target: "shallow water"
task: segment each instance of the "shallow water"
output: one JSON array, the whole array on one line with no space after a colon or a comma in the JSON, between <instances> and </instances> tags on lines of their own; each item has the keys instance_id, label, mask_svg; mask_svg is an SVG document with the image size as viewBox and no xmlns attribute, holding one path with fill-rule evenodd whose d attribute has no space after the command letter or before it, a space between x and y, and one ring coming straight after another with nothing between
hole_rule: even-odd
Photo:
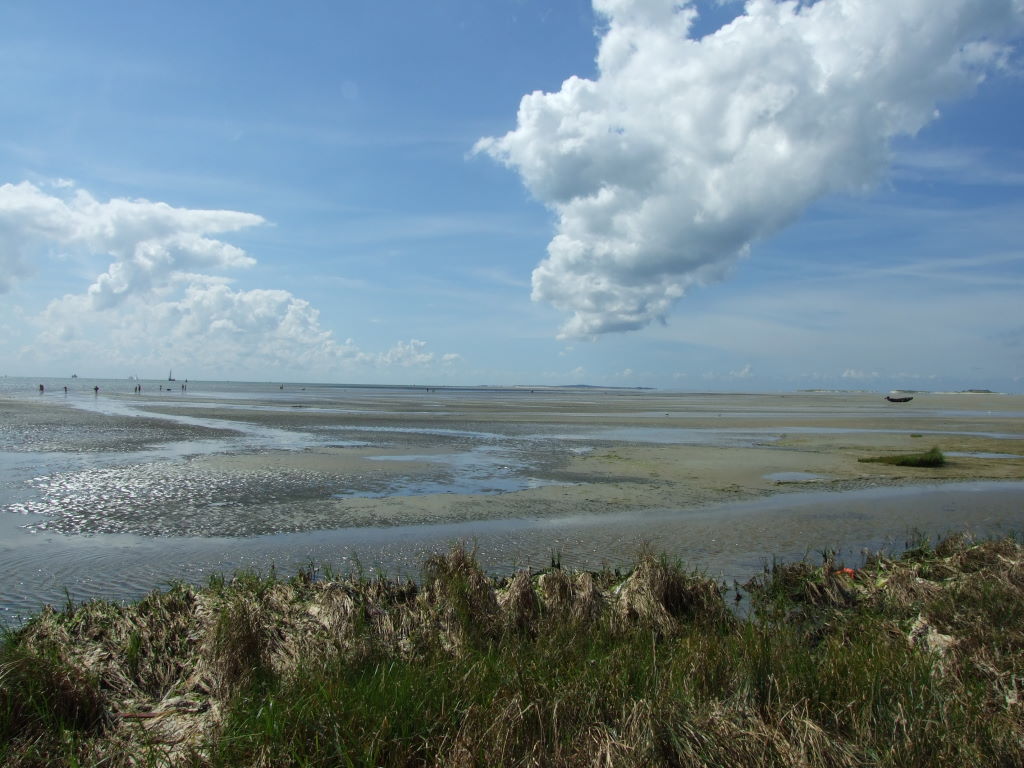
<instances>
[{"instance_id":1,"label":"shallow water","mask_svg":"<svg viewBox=\"0 0 1024 768\"><path fill-rule=\"evenodd\" d=\"M778 472L765 475L764 478L778 483L791 483L814 482L828 479L828 476L814 473L798 471L790 472Z\"/></svg>"},{"instance_id":2,"label":"shallow water","mask_svg":"<svg viewBox=\"0 0 1024 768\"><path fill-rule=\"evenodd\" d=\"M985 459L1017 459L1024 458L1024 455L1017 454L990 452L967 452L947 451L944 455L951 457L976 458Z\"/></svg>"},{"instance_id":3,"label":"shallow water","mask_svg":"<svg viewBox=\"0 0 1024 768\"><path fill-rule=\"evenodd\" d=\"M545 568L556 555L565 567L592 568L628 566L645 546L664 552L729 583L746 580L760 572L771 557L783 559L818 558L817 552L832 548L846 564L860 564L864 550L899 549L919 531L936 534L967 529L979 535L1001 535L1023 531L1020 509L1024 491L1019 483L968 483L914 488L877 488L850 492L789 494L695 510L661 510L638 514L586 516L540 520L512 519L433 525L369 527L242 538L195 537L69 536L41 532L21 539L16 546L0 544L3 590L0 596L0 622L13 623L47 603L60 605L69 597L76 602L92 598L131 599L176 580L203 583L211 574L251 568L292 573L311 564L326 565L343 573L358 569L416 577L424 557L461 541L475 548L482 565L491 573L509 573L519 567ZM9 542L9 519L0 521L0 541Z\"/></svg>"},{"instance_id":4,"label":"shallow water","mask_svg":"<svg viewBox=\"0 0 1024 768\"><path fill-rule=\"evenodd\" d=\"M340 498L386 498L425 494L503 494L560 481L556 470L571 457L602 447L630 444L757 448L768 452L787 433L906 433L905 425L888 430L856 427L857 420L892 412L865 396L840 406L830 399L801 401L740 396L578 391L439 390L384 388L190 382L188 393L159 391L157 382L145 382L143 396L131 395L132 382L76 380L65 400L62 380L46 381L47 394L35 394L36 381L0 379L0 393L47 406L22 423L13 417L0 424L0 560L0 622L9 623L45 604L96 597L131 599L174 580L204 581L210 573L275 564L285 573L315 561L343 570L357 566L415 575L424 556L462 539L474 543L484 567L502 573L520 566L544 567L556 553L565 566L589 568L630 563L644 542L723 578L746 580L771 556L800 557L809 549L836 548L855 561L862 547L900 546L913 528L938 533L968 527L982 534L1024 530L1024 483L964 483L913 488L877 488L835 493L804 492L713 506L541 519L515 518L440 524L325 529L325 506ZM968 409L920 409L914 433L1021 438L1021 411L986 408L985 428L977 429ZM337 447L367 451L366 468L347 474L259 464L226 467L205 459L277 452L292 454ZM713 417L713 427L670 427L648 422L666 413ZM795 472L766 475L768 480L812 486L823 474ZM931 429L928 413L961 416L964 424ZM728 426L739 417L775 420L789 426ZM800 425L807 415L847 422L837 428ZM301 423L277 417L301 412ZM978 451L978 459L1003 455Z\"/></svg>"}]
</instances>

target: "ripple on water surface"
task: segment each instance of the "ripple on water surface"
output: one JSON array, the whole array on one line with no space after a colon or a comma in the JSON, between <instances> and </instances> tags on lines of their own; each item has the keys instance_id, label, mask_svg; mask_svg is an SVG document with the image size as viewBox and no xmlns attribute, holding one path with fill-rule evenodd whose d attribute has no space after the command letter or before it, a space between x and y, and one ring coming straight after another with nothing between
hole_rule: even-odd
<instances>
[{"instance_id":1,"label":"ripple on water surface","mask_svg":"<svg viewBox=\"0 0 1024 768\"><path fill-rule=\"evenodd\" d=\"M792 483L817 482L829 479L827 475L818 474L809 472L797 471L783 471L764 475L764 479L779 483Z\"/></svg>"},{"instance_id":2,"label":"ripple on water surface","mask_svg":"<svg viewBox=\"0 0 1024 768\"><path fill-rule=\"evenodd\" d=\"M127 533L146 535L227 536L307 529L309 525L297 520L290 525L286 516L265 513L276 508L328 497L333 490L329 478L316 473L297 470L215 472L162 462L146 464L98 468L34 478L30 483L38 493L38 499L9 505L9 511L46 517L43 521L30 523L27 527L36 531L46 530L72 534Z\"/></svg>"},{"instance_id":3,"label":"ripple on water surface","mask_svg":"<svg viewBox=\"0 0 1024 768\"><path fill-rule=\"evenodd\" d=\"M56 407L51 409L7 410L0 419L0 451L45 453L60 452L89 453L109 452L122 453L175 442L218 439L239 435L237 431L220 425L211 426L177 423L135 415L105 414L100 417L80 410L64 407Z\"/></svg>"},{"instance_id":4,"label":"ripple on water surface","mask_svg":"<svg viewBox=\"0 0 1024 768\"><path fill-rule=\"evenodd\" d=\"M341 499L452 493L498 494L547 483L529 476L524 465L512 466L485 453L451 457L440 463L427 462L396 472L390 462L381 462L383 469L345 474L281 467L224 470L194 462L158 462L98 467L34 477L28 481L36 497L7 504L6 511L33 516L25 528L35 532L49 531L66 534L133 534L147 536L247 536L321 529L350 524L349 513Z\"/></svg>"}]
</instances>

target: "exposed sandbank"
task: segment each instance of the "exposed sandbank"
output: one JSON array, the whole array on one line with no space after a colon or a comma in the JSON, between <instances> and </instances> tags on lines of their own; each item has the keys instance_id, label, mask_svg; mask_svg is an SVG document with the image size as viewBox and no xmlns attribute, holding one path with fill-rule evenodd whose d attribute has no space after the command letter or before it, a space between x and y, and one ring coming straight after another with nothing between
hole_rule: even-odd
<instances>
[{"instance_id":1,"label":"exposed sandbank","mask_svg":"<svg viewBox=\"0 0 1024 768\"><path fill-rule=\"evenodd\" d=\"M120 398L150 414L149 418L107 415L66 408L45 410L30 401L4 401L0 406L12 420L47 424L67 418L78 428L122 436L130 445L222 435L251 426L305 435L310 446L300 450L258 449L200 453L159 472L170 473L165 498L181 506L172 489L198 485L196 510L173 517L172 510L151 514L127 504L93 519L58 515L47 527L56 531L194 535L242 535L361 526L563 516L688 508L800 490L836 490L974 480L1024 479L1024 458L955 457L939 470L858 463L858 459L879 454L925 450L935 444L949 453L1024 454L1024 397L980 394L918 395L912 403L893 406L874 394L804 393L777 395L712 395L586 391L373 394L362 392L349 401L343 389L334 400L317 401L314 408L279 400L228 403L200 394L169 398ZM517 489L506 493L483 477L469 485L459 478L466 471L455 460L476 451L496 465L479 470L522 480ZM140 472L128 467L123 477L98 478L97 488L118 488ZM203 425L174 423L163 417L201 419Z\"/></svg>"},{"instance_id":2,"label":"exposed sandbank","mask_svg":"<svg viewBox=\"0 0 1024 768\"><path fill-rule=\"evenodd\" d=\"M805 489L842 490L885 485L1024 478L1024 459L955 458L939 471L858 463L858 459L881 453L922 450L934 444L950 452L1023 454L1024 397L988 395L928 395L904 406L888 405L876 395L817 393L774 395L583 394L534 402L525 395L511 402L459 399L456 411L443 407L420 413L387 409L388 403L374 403L373 413L348 413L202 409L205 418L241 420L283 428L336 428L339 435L384 441L384 445L315 448L299 451L201 457L195 463L228 472L272 468L314 472L343 479L351 476L400 477L432 472L436 465L422 459L425 450L445 453L442 440L428 433L345 433L344 426L424 430L507 431L513 434L563 428L570 439L539 461L534 473L552 484L501 494L397 494L384 498L343 498L327 501L324 513L345 525L419 523L509 517L546 517L650 508L689 507ZM775 481L770 474L810 472L824 479L801 482ZM658 430L653 439L691 441L699 444L651 443L644 430ZM751 445L718 445L724 432L727 439ZM196 413L164 406L155 412ZM374 461L379 456L409 460ZM671 430L686 430L673 438Z\"/></svg>"}]
</instances>

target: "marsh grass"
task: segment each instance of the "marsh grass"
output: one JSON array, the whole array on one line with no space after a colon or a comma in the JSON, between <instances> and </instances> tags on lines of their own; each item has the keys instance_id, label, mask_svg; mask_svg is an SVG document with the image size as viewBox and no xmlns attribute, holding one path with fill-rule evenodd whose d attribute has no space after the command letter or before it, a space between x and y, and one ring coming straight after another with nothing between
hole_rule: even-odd
<instances>
[{"instance_id":1,"label":"marsh grass","mask_svg":"<svg viewBox=\"0 0 1024 768\"><path fill-rule=\"evenodd\" d=\"M826 551L820 563L775 563L745 586L753 605L750 617L739 619L726 608L721 584L666 558L644 553L630 572L522 571L507 579L491 579L464 547L428 559L419 584L358 575L324 581L311 568L290 579L246 573L197 589L180 585L128 607L96 602L43 613L3 640L0 662L0 763L8 765L519 766L845 766L1020 765L1024 760L1024 549L1014 540L974 543L959 535L934 545L922 539L900 557L873 555L858 572L840 568Z\"/></svg>"},{"instance_id":2,"label":"marsh grass","mask_svg":"<svg viewBox=\"0 0 1024 768\"><path fill-rule=\"evenodd\" d=\"M947 463L945 457L938 447L934 447L927 451L922 453L870 457L857 459L862 463L878 463L906 467L938 468L943 466Z\"/></svg>"}]
</instances>

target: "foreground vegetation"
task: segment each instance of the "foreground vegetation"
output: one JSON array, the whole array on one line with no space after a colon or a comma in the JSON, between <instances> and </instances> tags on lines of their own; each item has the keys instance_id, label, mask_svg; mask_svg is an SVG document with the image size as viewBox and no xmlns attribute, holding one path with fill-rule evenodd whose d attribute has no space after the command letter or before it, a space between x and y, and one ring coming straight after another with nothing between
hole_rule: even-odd
<instances>
[{"instance_id":1,"label":"foreground vegetation","mask_svg":"<svg viewBox=\"0 0 1024 768\"><path fill-rule=\"evenodd\" d=\"M924 543L896 558L874 556L857 572L831 562L777 565L748 585L749 618L728 609L721 585L660 558L645 555L630 574L550 571L492 581L463 548L427 561L422 584L370 578L317 579L307 572L289 580L245 574L198 589L181 584L130 606L98 602L46 611L5 639L0 654L0 764L9 765L582 766L1018 766L1024 763L1024 549L1012 539L975 544L956 536L933 547Z\"/></svg>"}]
</instances>

